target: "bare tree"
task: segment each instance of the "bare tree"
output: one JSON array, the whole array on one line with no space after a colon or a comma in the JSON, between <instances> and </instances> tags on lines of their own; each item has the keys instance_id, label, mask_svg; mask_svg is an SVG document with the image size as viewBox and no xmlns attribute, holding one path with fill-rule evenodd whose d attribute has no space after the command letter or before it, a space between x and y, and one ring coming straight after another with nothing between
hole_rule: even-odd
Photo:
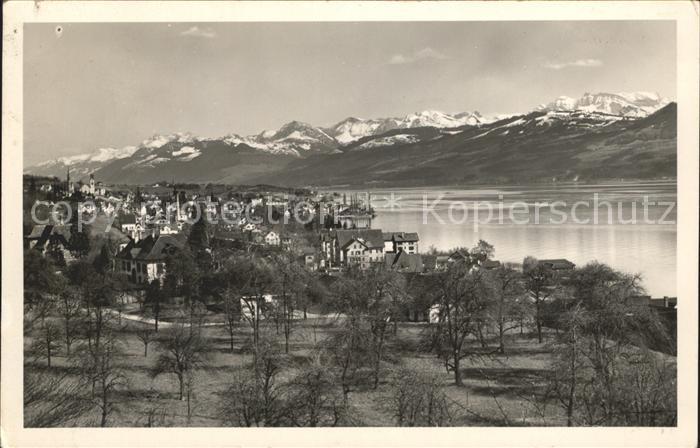
<instances>
[{"instance_id":1,"label":"bare tree","mask_svg":"<svg viewBox=\"0 0 700 448\"><path fill-rule=\"evenodd\" d=\"M454 372L455 384L459 386L463 385L460 368L461 360L471 355L466 349L465 342L469 335L479 337L488 305L489 291L480 265L493 255L493 247L481 239L476 246L470 250L459 249L460 258L449 264L446 270L433 274L424 285L425 293L430 297L433 309L437 310L437 323L432 326L431 331L432 345L440 358L444 361L446 369Z\"/></svg>"},{"instance_id":2,"label":"bare tree","mask_svg":"<svg viewBox=\"0 0 700 448\"><path fill-rule=\"evenodd\" d=\"M390 332L389 323L397 321L400 306L405 297L405 284L402 277L394 272L377 269L364 270L356 269L350 269L344 278L337 282L335 286L336 297L334 306L336 310L347 316L348 327L352 332L364 325L368 326L370 336L366 342L371 361L373 381L373 388L377 388L379 382L380 370L384 355L386 339Z\"/></svg>"},{"instance_id":3,"label":"bare tree","mask_svg":"<svg viewBox=\"0 0 700 448\"><path fill-rule=\"evenodd\" d=\"M152 372L153 377L163 374L173 374L177 377L179 385L179 390L178 399L183 400L185 396L185 389L188 384L188 375L190 371L198 368L203 365L206 359L203 344L198 334L189 332L184 325L180 324L170 329L163 337L158 340L159 355Z\"/></svg>"},{"instance_id":4,"label":"bare tree","mask_svg":"<svg viewBox=\"0 0 700 448\"><path fill-rule=\"evenodd\" d=\"M147 357L148 355L148 345L154 340L156 335L154 330L147 328L142 328L136 331L136 335L139 340L143 343L144 347L144 356Z\"/></svg>"},{"instance_id":5,"label":"bare tree","mask_svg":"<svg viewBox=\"0 0 700 448\"><path fill-rule=\"evenodd\" d=\"M643 356L648 338L657 339L665 330L658 317L646 304L638 304L635 298L641 291L638 276L620 273L603 264L593 263L572 271L568 285L570 292L559 326L565 331L555 352L555 361L550 378L550 389L566 411L568 426L580 422L587 425L609 425L644 424L652 416L666 422L675 420L675 400L665 400L666 396L674 397L675 378L657 364L653 356Z\"/></svg>"},{"instance_id":6,"label":"bare tree","mask_svg":"<svg viewBox=\"0 0 700 448\"><path fill-rule=\"evenodd\" d=\"M368 329L360 319L349 316L338 331L323 342L323 353L324 361L329 363L335 371L341 386L345 405L347 403L349 394L362 378L359 374L362 369L370 365L371 356L369 348Z\"/></svg>"},{"instance_id":7,"label":"bare tree","mask_svg":"<svg viewBox=\"0 0 700 448\"><path fill-rule=\"evenodd\" d=\"M192 332L193 328L196 328L197 332L201 335L201 330L205 323L208 312L206 305L202 302L198 300L192 300L190 307L190 331Z\"/></svg>"},{"instance_id":8,"label":"bare tree","mask_svg":"<svg viewBox=\"0 0 700 448\"><path fill-rule=\"evenodd\" d=\"M238 370L234 374L230 385L223 396L220 408L220 415L223 422L228 425L233 426L244 426L248 427L257 426L264 426L261 407L262 400L260 388L253 373L246 370Z\"/></svg>"},{"instance_id":9,"label":"bare tree","mask_svg":"<svg viewBox=\"0 0 700 448\"><path fill-rule=\"evenodd\" d=\"M539 263L534 257L526 257L523 263L523 269L524 285L534 303L535 312L534 319L539 343L543 343L542 330L544 321L543 308L546 302L556 294L558 282L556 274L549 266Z\"/></svg>"},{"instance_id":10,"label":"bare tree","mask_svg":"<svg viewBox=\"0 0 700 448\"><path fill-rule=\"evenodd\" d=\"M225 324L229 336L230 348L232 354L234 351L234 340L235 332L241 318L241 303L240 299L232 288L227 288L222 301L224 314Z\"/></svg>"},{"instance_id":11,"label":"bare tree","mask_svg":"<svg viewBox=\"0 0 700 448\"><path fill-rule=\"evenodd\" d=\"M260 329L262 320L267 310L266 295L270 294L275 285L274 270L269 261L255 257L239 257L229 261L227 268L227 275L234 279L230 287L237 291L241 299L241 315L245 321L249 323L253 334L254 354L261 338Z\"/></svg>"},{"instance_id":12,"label":"bare tree","mask_svg":"<svg viewBox=\"0 0 700 448\"><path fill-rule=\"evenodd\" d=\"M188 425L191 421L192 414L193 408L192 401L195 397L195 387L197 380L197 369L188 369L185 373L185 381L186 399L187 417Z\"/></svg>"},{"instance_id":13,"label":"bare tree","mask_svg":"<svg viewBox=\"0 0 700 448\"><path fill-rule=\"evenodd\" d=\"M167 415L167 411L162 405L152 398L152 392L147 398L148 404L146 410L146 421L144 426L149 427L153 427L164 426L166 419Z\"/></svg>"},{"instance_id":14,"label":"bare tree","mask_svg":"<svg viewBox=\"0 0 700 448\"><path fill-rule=\"evenodd\" d=\"M578 405L577 397L579 393L578 391L582 382L582 376L584 372L584 363L581 346L583 338L581 329L582 325L583 312L580 306L576 306L561 319L566 329L565 333L561 335L560 340L564 343L557 347L555 353L555 361L550 372L548 390L546 396L554 396L566 414L567 426L574 426L574 413Z\"/></svg>"},{"instance_id":15,"label":"bare tree","mask_svg":"<svg viewBox=\"0 0 700 448\"><path fill-rule=\"evenodd\" d=\"M122 348L113 331L105 331L102 336L99 344L83 345L79 356L76 360L77 366L81 371L83 378L92 384L93 390L91 395L93 403L100 411L100 427L107 426L109 416L115 411L115 391L121 387L127 385L127 378L118 360L122 353Z\"/></svg>"},{"instance_id":16,"label":"bare tree","mask_svg":"<svg viewBox=\"0 0 700 448\"><path fill-rule=\"evenodd\" d=\"M477 328L488 303L487 298L488 293L482 276L482 272L478 270L472 270L467 264L455 263L444 272L434 277L432 288L438 312L438 321L433 328L434 343L439 355L443 360L447 369L454 372L455 384L461 386L462 382L460 366L462 360L471 354L465 350L465 339L470 335L477 335Z\"/></svg>"},{"instance_id":17,"label":"bare tree","mask_svg":"<svg viewBox=\"0 0 700 448\"><path fill-rule=\"evenodd\" d=\"M341 423L347 411L343 398L342 392L338 387L333 376L322 363L319 356L312 356L308 363L288 384L289 391L287 415L291 423L296 426L314 427L323 426L336 426Z\"/></svg>"},{"instance_id":18,"label":"bare tree","mask_svg":"<svg viewBox=\"0 0 700 448\"><path fill-rule=\"evenodd\" d=\"M677 389L676 366L675 362L662 355L646 350L640 350L639 352L626 354L623 358L622 371L619 381L617 382L614 419L610 424L616 425L639 426L675 426L677 422ZM593 395L590 400L591 404L599 404Z\"/></svg>"},{"instance_id":19,"label":"bare tree","mask_svg":"<svg viewBox=\"0 0 700 448\"><path fill-rule=\"evenodd\" d=\"M283 331L285 342L285 353L289 353L290 338L294 327L295 321L294 310L307 303L307 301L304 296L308 293L308 284L312 281L310 273L305 270L294 255L289 252L285 252L275 257L276 275L276 290L279 294L280 299L275 307L274 314L276 321L282 323Z\"/></svg>"},{"instance_id":20,"label":"bare tree","mask_svg":"<svg viewBox=\"0 0 700 448\"><path fill-rule=\"evenodd\" d=\"M454 412L453 407L442 387L441 382L436 376L405 368L395 371L392 383L393 387L390 404L398 426L450 426Z\"/></svg>"},{"instance_id":21,"label":"bare tree","mask_svg":"<svg viewBox=\"0 0 700 448\"><path fill-rule=\"evenodd\" d=\"M145 296L145 304L150 307L150 311L154 318L155 324L155 332L157 333L159 329L159 324L161 312L162 305L161 303L164 295L161 286L160 281L154 279L148 286Z\"/></svg>"},{"instance_id":22,"label":"bare tree","mask_svg":"<svg viewBox=\"0 0 700 448\"><path fill-rule=\"evenodd\" d=\"M492 299L487 311L491 321L495 324L498 337L498 352L502 354L506 354L505 337L507 332L518 327L521 321L520 318L524 311L523 296L523 292L520 273L511 267L503 265L487 274Z\"/></svg>"},{"instance_id":23,"label":"bare tree","mask_svg":"<svg viewBox=\"0 0 700 448\"><path fill-rule=\"evenodd\" d=\"M79 297L76 297L71 291L64 291L60 296L58 307L58 311L63 321L64 329L64 338L66 349L66 355L70 356L72 343L78 338L79 334L77 330L78 322L81 315L81 305Z\"/></svg>"},{"instance_id":24,"label":"bare tree","mask_svg":"<svg viewBox=\"0 0 700 448\"><path fill-rule=\"evenodd\" d=\"M253 360L252 369L236 372L232 382L222 399L220 413L226 423L237 426L273 426L279 423L284 416L284 404L282 400L283 387L276 381L284 365L279 349L271 341L262 340L259 345L257 355Z\"/></svg>"},{"instance_id":25,"label":"bare tree","mask_svg":"<svg viewBox=\"0 0 700 448\"><path fill-rule=\"evenodd\" d=\"M261 338L260 333L261 322L263 317L263 309L267 306L266 303L265 295L260 292L252 296L242 296L241 301L242 315L245 321L250 325L253 335L253 349L254 353L257 353L257 349Z\"/></svg>"},{"instance_id":26,"label":"bare tree","mask_svg":"<svg viewBox=\"0 0 700 448\"><path fill-rule=\"evenodd\" d=\"M45 318L39 328L39 332L34 339L31 346L31 352L45 357L47 362L47 367L51 368L52 358L60 347L59 342L61 338L61 332L57 323L52 318Z\"/></svg>"},{"instance_id":27,"label":"bare tree","mask_svg":"<svg viewBox=\"0 0 700 448\"><path fill-rule=\"evenodd\" d=\"M119 275L111 273L101 274L97 274L93 271L83 274L90 277L81 279L82 301L85 308L85 315L82 323L83 327L83 333L91 350L93 344L95 350L99 350L99 346L103 335L109 328L113 320L113 315L109 307L113 304L115 299L120 293L124 279Z\"/></svg>"}]
</instances>

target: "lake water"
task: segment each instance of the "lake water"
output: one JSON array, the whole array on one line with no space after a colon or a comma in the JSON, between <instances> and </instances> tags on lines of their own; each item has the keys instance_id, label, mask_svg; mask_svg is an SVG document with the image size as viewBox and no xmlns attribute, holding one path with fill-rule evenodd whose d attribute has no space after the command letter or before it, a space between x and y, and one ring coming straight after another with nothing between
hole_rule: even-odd
<instances>
[{"instance_id":1,"label":"lake water","mask_svg":"<svg viewBox=\"0 0 700 448\"><path fill-rule=\"evenodd\" d=\"M640 273L648 293L654 296L676 296L676 184L669 182L649 182L634 184L581 185L522 187L446 188L400 188L369 191L377 215L371 226L386 231L419 232L421 252L425 252L432 246L444 251L459 246L472 247L480 238L495 246L495 258L504 262L520 262L528 255L538 258L566 258L580 266L594 260L606 263L622 271ZM367 191L345 190L346 194L364 195Z\"/></svg>"}]
</instances>

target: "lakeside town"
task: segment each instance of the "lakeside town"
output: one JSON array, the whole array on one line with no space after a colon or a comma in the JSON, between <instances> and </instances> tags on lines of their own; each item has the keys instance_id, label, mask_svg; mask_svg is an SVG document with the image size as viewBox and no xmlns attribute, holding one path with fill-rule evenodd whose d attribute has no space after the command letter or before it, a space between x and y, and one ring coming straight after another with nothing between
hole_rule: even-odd
<instances>
[{"instance_id":1,"label":"lakeside town","mask_svg":"<svg viewBox=\"0 0 700 448\"><path fill-rule=\"evenodd\" d=\"M376 215L370 194L330 193L270 186L205 185L168 182L134 186L105 184L91 175L75 180L67 171L65 179L24 176L25 355L25 426L300 426L599 425L664 426L676 424L675 385L676 298L647 296L639 277L599 263L577 266L567 259L537 259L535 253L518 264L494 260L494 247L485 241L447 251L422 247L419 233L373 227Z\"/></svg>"}]
</instances>

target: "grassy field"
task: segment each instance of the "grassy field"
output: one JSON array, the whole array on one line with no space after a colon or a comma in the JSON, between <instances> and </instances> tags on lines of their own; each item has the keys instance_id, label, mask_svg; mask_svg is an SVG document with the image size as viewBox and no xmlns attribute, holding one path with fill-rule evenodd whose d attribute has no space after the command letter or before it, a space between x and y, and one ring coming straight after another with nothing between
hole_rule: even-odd
<instances>
[{"instance_id":1,"label":"grassy field","mask_svg":"<svg viewBox=\"0 0 700 448\"><path fill-rule=\"evenodd\" d=\"M413 323L400 323L396 335L389 339L378 388L360 387L349 394L349 404L354 422L359 425L378 426L395 426L394 410L390 406L393 389L392 369L403 366L435 374L440 380L444 391L453 403L453 425L565 425L560 409L552 403L543 411L535 405L534 395L542 393L542 377L551 360L547 342L540 344L526 332L509 335L506 355L475 356L464 361L462 371L465 387L454 386L454 374L446 370L442 361L433 354L421 349L421 341L427 324ZM118 362L124 368L128 382L116 392L116 407L109 419L108 426L121 427L146 426L150 416L151 424L159 426L176 426L214 427L222 425L219 404L237 369L249 369L252 357L249 349L252 335L250 328L243 321L236 330L233 353L231 352L228 333L222 325L205 326L201 331L207 347L207 365L198 370L192 403L192 413L188 420L186 402L178 399L178 382L174 375L165 374L154 377L150 374L158 356L157 344L149 344L148 355L144 357L144 345L136 336L136 330L146 325L128 318L128 309L122 320L122 330L119 337L124 351ZM292 378L318 344L338 329L332 319L315 317L305 320L299 319L292 334L290 352L286 359L287 365L278 381L282 383ZM52 362L51 372L58 373L71 369L71 363L60 350ZM99 426L99 410L94 410L70 424L77 426ZM46 369L46 359L27 356L24 367L30 371ZM283 342L282 334L277 335L273 324L267 321L261 330L268 336ZM476 352L482 348L475 340L469 343ZM221 316L209 316L211 322L222 321ZM26 337L26 348L31 342L31 337Z\"/></svg>"}]
</instances>

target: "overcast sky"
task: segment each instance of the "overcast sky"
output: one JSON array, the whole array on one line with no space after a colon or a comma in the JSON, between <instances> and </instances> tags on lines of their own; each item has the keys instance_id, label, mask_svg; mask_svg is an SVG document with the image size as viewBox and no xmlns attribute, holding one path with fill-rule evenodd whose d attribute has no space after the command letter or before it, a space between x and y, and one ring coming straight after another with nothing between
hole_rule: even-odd
<instances>
[{"instance_id":1,"label":"overcast sky","mask_svg":"<svg viewBox=\"0 0 700 448\"><path fill-rule=\"evenodd\" d=\"M201 136L220 136L231 132L246 135L277 127L293 119L326 126L352 115L365 118L403 115L428 108L452 112L477 110L483 113L523 112L562 95L577 97L586 92L653 91L675 99L675 25L671 22L486 22L390 23L70 24L25 24L24 83L24 166L60 156L91 152L97 148L135 145L152 134L188 131Z\"/></svg>"}]
</instances>

